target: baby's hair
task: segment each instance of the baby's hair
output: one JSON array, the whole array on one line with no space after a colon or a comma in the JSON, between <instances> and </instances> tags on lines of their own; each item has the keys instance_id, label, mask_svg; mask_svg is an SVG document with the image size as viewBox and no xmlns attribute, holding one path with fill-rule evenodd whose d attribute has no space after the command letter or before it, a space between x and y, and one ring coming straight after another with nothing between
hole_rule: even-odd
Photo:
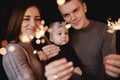
<instances>
[{"instance_id":1,"label":"baby's hair","mask_svg":"<svg viewBox=\"0 0 120 80\"><path fill-rule=\"evenodd\" d=\"M62 27L67 29L66 26L66 22L64 21L55 21L57 22L52 22L49 26L50 30L51 29L49 37L50 39L51 42L52 40L52 38L53 32L57 30Z\"/></svg>"},{"instance_id":2,"label":"baby's hair","mask_svg":"<svg viewBox=\"0 0 120 80\"><path fill-rule=\"evenodd\" d=\"M67 28L66 27L66 22L64 21L55 21L57 22L52 22L49 26L50 29L52 30L56 30L61 27Z\"/></svg>"}]
</instances>

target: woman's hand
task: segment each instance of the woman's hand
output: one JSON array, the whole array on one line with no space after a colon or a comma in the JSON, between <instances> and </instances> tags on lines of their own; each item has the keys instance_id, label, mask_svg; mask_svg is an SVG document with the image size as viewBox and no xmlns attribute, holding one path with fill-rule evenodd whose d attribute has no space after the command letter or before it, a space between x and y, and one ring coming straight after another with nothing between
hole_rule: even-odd
<instances>
[{"instance_id":1,"label":"woman's hand","mask_svg":"<svg viewBox=\"0 0 120 80\"><path fill-rule=\"evenodd\" d=\"M52 62L45 66L45 75L47 79L48 80L67 80L71 77L74 70L73 63L71 62L66 62L68 61L64 58L57 60Z\"/></svg>"},{"instance_id":2,"label":"woman's hand","mask_svg":"<svg viewBox=\"0 0 120 80\"><path fill-rule=\"evenodd\" d=\"M120 76L120 55L112 54L109 55L105 57L103 62L105 67L106 73L110 76L116 78Z\"/></svg>"}]
</instances>

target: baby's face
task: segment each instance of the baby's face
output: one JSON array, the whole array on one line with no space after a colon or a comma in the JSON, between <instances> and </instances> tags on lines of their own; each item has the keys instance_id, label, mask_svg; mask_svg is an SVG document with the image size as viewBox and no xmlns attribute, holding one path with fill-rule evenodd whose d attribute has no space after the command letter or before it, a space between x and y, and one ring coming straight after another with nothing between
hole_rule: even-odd
<instances>
[{"instance_id":1,"label":"baby's face","mask_svg":"<svg viewBox=\"0 0 120 80\"><path fill-rule=\"evenodd\" d=\"M69 39L68 29L65 28L65 27L61 27L57 29L58 30L53 31L52 36L52 40L55 44L59 45L63 45L67 43L68 43Z\"/></svg>"}]
</instances>

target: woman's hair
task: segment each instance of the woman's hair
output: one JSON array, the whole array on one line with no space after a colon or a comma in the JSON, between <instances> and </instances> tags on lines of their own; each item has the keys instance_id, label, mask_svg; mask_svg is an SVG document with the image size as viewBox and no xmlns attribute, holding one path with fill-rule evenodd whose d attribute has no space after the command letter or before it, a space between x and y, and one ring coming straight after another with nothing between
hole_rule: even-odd
<instances>
[{"instance_id":1,"label":"woman's hair","mask_svg":"<svg viewBox=\"0 0 120 80\"><path fill-rule=\"evenodd\" d=\"M31 0L33 1L28 0L24 1L26 0L22 1L22 0L18 2L19 3L15 5L12 11L8 26L7 33L7 41L9 42L14 40L14 41L18 42L19 41L19 37L21 30L21 26L25 12L28 8L34 6L38 8L38 9L40 13L40 8L39 3L35 0Z\"/></svg>"}]
</instances>

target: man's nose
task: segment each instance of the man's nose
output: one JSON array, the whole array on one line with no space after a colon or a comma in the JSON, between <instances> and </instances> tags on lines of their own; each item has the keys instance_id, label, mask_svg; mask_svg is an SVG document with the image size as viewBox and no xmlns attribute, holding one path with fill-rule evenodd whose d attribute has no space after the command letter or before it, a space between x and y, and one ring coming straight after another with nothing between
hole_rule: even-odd
<instances>
[{"instance_id":1,"label":"man's nose","mask_svg":"<svg viewBox=\"0 0 120 80\"><path fill-rule=\"evenodd\" d=\"M70 17L71 15L71 20L75 21L74 20L76 19L76 15L72 13L71 13Z\"/></svg>"}]
</instances>

